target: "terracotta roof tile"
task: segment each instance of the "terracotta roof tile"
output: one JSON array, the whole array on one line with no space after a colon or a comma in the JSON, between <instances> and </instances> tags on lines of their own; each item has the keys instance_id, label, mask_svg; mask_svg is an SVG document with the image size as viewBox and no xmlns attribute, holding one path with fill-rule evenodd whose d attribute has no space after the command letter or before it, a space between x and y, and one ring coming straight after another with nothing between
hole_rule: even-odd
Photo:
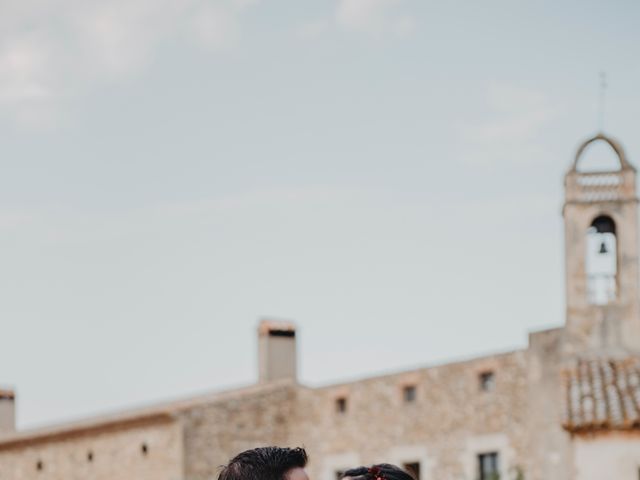
<instances>
[{"instance_id":1,"label":"terracotta roof tile","mask_svg":"<svg viewBox=\"0 0 640 480\"><path fill-rule=\"evenodd\" d=\"M565 408L563 427L572 432L601 429L640 429L640 357L629 357L622 359L595 358L578 360L574 367L565 371Z\"/></svg>"}]
</instances>

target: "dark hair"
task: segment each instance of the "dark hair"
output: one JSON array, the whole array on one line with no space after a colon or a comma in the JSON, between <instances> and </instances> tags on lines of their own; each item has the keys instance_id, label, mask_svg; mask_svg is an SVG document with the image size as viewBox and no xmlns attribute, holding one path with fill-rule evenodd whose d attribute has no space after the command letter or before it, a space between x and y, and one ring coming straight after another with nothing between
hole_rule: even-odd
<instances>
[{"instance_id":1,"label":"dark hair","mask_svg":"<svg viewBox=\"0 0 640 480\"><path fill-rule=\"evenodd\" d=\"M350 477L355 480L416 480L414 475L394 465L385 463L381 463L367 467L363 466L347 470L342 473L342 477Z\"/></svg>"},{"instance_id":2,"label":"dark hair","mask_svg":"<svg viewBox=\"0 0 640 480\"><path fill-rule=\"evenodd\" d=\"M305 468L308 458L306 451L302 448L286 448L271 446L248 450L241 453L236 456L230 461L228 465L224 466L219 475L217 480L286 480L287 473L293 468Z\"/></svg>"}]
</instances>

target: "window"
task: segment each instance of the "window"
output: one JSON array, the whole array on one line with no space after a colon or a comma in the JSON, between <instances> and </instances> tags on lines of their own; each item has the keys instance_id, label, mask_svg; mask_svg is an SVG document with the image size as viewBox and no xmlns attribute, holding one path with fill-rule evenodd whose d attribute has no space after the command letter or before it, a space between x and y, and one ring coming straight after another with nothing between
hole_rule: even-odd
<instances>
[{"instance_id":1,"label":"window","mask_svg":"<svg viewBox=\"0 0 640 480\"><path fill-rule=\"evenodd\" d=\"M336 410L339 413L345 413L347 409L347 398L345 397L338 397L335 402Z\"/></svg>"},{"instance_id":2,"label":"window","mask_svg":"<svg viewBox=\"0 0 640 480\"><path fill-rule=\"evenodd\" d=\"M411 462L407 463L403 463L403 469L410 473L415 479L416 480L420 480L420 463L418 462Z\"/></svg>"},{"instance_id":3,"label":"window","mask_svg":"<svg viewBox=\"0 0 640 480\"><path fill-rule=\"evenodd\" d=\"M147 455L149 450L148 445L145 443L144 442L141 446L141 452L143 455Z\"/></svg>"},{"instance_id":4,"label":"window","mask_svg":"<svg viewBox=\"0 0 640 480\"><path fill-rule=\"evenodd\" d=\"M407 403L411 403L415 402L416 398L416 386L414 385L408 385L403 388L403 394L404 402Z\"/></svg>"},{"instance_id":5,"label":"window","mask_svg":"<svg viewBox=\"0 0 640 480\"><path fill-rule=\"evenodd\" d=\"M38 471L42 471L44 467L43 461L42 460L38 460L36 464L36 468Z\"/></svg>"},{"instance_id":6,"label":"window","mask_svg":"<svg viewBox=\"0 0 640 480\"><path fill-rule=\"evenodd\" d=\"M87 458L88 462L92 462L94 458L94 455L92 451L89 451L87 454Z\"/></svg>"},{"instance_id":7,"label":"window","mask_svg":"<svg viewBox=\"0 0 640 480\"><path fill-rule=\"evenodd\" d=\"M493 371L486 371L479 374L480 390L486 392L492 392L495 388L495 375Z\"/></svg>"},{"instance_id":8,"label":"window","mask_svg":"<svg viewBox=\"0 0 640 480\"><path fill-rule=\"evenodd\" d=\"M499 458L497 452L491 452L478 455L479 480L499 480L500 476L499 471Z\"/></svg>"}]
</instances>

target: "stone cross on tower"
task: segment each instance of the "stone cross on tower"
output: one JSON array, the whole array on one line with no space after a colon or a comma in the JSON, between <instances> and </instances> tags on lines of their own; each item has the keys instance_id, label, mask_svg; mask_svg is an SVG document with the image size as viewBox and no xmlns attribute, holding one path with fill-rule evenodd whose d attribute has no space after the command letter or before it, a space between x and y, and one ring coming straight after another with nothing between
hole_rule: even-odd
<instances>
[{"instance_id":1,"label":"stone cross on tower","mask_svg":"<svg viewBox=\"0 0 640 480\"><path fill-rule=\"evenodd\" d=\"M636 169L627 161L622 145L601 133L584 142L579 148L572 166L565 177L565 201L563 209L565 228L566 294L566 322L569 348L575 353L598 351L610 353L640 352L640 304L638 294L638 231L636 181ZM618 167L587 171L581 168L580 162L586 149L596 142L604 143L612 149L617 159Z\"/></svg>"}]
</instances>

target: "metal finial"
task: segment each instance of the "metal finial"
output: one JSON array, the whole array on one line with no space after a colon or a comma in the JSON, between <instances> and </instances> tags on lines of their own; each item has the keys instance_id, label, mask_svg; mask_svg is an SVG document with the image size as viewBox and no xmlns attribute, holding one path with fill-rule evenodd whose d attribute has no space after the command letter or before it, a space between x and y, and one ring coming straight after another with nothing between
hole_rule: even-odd
<instances>
[{"instance_id":1,"label":"metal finial","mask_svg":"<svg viewBox=\"0 0 640 480\"><path fill-rule=\"evenodd\" d=\"M599 89L598 122L599 131L602 132L604 131L605 109L605 95L607 86L606 73L602 70L599 75L600 81Z\"/></svg>"}]
</instances>

